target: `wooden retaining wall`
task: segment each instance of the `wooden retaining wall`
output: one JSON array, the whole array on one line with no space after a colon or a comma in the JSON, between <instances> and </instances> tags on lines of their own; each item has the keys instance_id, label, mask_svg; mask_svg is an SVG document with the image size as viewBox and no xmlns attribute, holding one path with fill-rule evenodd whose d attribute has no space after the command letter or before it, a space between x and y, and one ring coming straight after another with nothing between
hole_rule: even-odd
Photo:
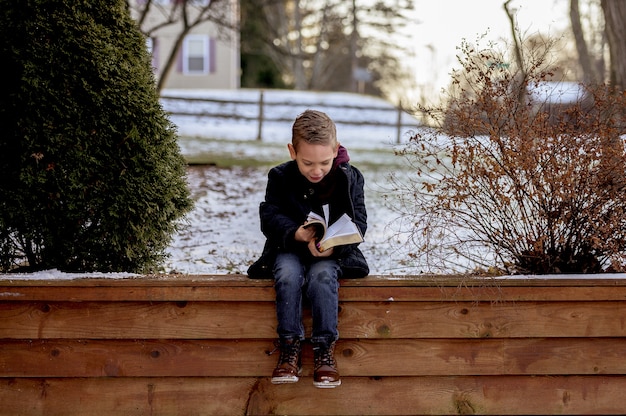
<instances>
[{"instance_id":1,"label":"wooden retaining wall","mask_svg":"<svg viewBox=\"0 0 626 416\"><path fill-rule=\"evenodd\" d=\"M337 389L316 389L312 383L312 354L310 345L304 345L304 376L296 385L272 385L269 378L278 356L270 354L275 336L274 292L270 282L239 276L162 276L137 279L91 279L36 281L24 280L0 281L0 415L241 415L284 414L289 415L450 414L625 414L626 406L626 278L604 278L589 279L518 279L497 280L413 277L401 278L370 277L362 280L343 280L340 292L340 337L335 354L344 384Z\"/></svg>"}]
</instances>

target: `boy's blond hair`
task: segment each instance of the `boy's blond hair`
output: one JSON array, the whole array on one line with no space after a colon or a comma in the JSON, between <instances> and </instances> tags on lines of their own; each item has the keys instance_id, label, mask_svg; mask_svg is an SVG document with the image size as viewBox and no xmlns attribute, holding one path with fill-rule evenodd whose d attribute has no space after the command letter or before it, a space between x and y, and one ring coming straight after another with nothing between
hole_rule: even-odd
<instances>
[{"instance_id":1,"label":"boy's blond hair","mask_svg":"<svg viewBox=\"0 0 626 416\"><path fill-rule=\"evenodd\" d=\"M321 111L313 110L308 110L297 116L292 128L292 146L297 150L298 146L302 141L310 144L331 145L335 150L338 144L335 124L329 116Z\"/></svg>"}]
</instances>

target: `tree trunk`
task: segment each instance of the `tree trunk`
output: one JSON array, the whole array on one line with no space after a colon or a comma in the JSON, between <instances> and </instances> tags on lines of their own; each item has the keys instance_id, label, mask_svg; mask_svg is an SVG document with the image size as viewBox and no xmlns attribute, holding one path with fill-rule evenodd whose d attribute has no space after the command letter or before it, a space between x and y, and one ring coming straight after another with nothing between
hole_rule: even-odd
<instances>
[{"instance_id":1,"label":"tree trunk","mask_svg":"<svg viewBox=\"0 0 626 416\"><path fill-rule=\"evenodd\" d=\"M514 43L514 49L516 61L520 73L519 79L517 99L520 106L523 106L526 99L526 70L523 55L522 44L517 31L514 14L509 8L509 5L512 0L508 0L502 4L510 23L511 33Z\"/></svg>"},{"instance_id":2,"label":"tree trunk","mask_svg":"<svg viewBox=\"0 0 626 416\"><path fill-rule=\"evenodd\" d=\"M570 0L570 19L577 50L579 62L583 71L583 82L586 84L593 84L598 81L598 77L597 77L591 62L591 58L589 52L584 36L582 25L580 19L579 0Z\"/></svg>"},{"instance_id":3,"label":"tree trunk","mask_svg":"<svg viewBox=\"0 0 626 416\"><path fill-rule=\"evenodd\" d=\"M356 0L352 0L352 32L350 36L350 55L351 63L350 78L351 90L354 92L358 92L357 83L355 79L355 75L358 65L357 58L358 40L359 36L358 31L358 20L357 13Z\"/></svg>"},{"instance_id":4,"label":"tree trunk","mask_svg":"<svg viewBox=\"0 0 626 416\"><path fill-rule=\"evenodd\" d=\"M620 91L626 90L626 1L622 0L602 0L601 4L605 20L605 26L610 52L610 83Z\"/></svg>"},{"instance_id":5,"label":"tree trunk","mask_svg":"<svg viewBox=\"0 0 626 416\"><path fill-rule=\"evenodd\" d=\"M296 54L295 55L293 71L294 77L294 88L297 90L307 90L306 76L304 70L304 53L302 43L302 34L301 23L300 6L297 0L294 7L294 15L295 31L297 35L295 50Z\"/></svg>"},{"instance_id":6,"label":"tree trunk","mask_svg":"<svg viewBox=\"0 0 626 416\"><path fill-rule=\"evenodd\" d=\"M602 0L601 4L605 20L605 27L610 53L610 83L617 93L626 89L626 26L626 1L622 0ZM620 189L626 186L626 177L624 173L624 162L623 157L624 145L617 131L615 134L607 138L603 151L607 160L606 164L605 173L609 187L609 189ZM620 115L620 111L616 111L616 116L623 118L623 108Z\"/></svg>"},{"instance_id":7,"label":"tree trunk","mask_svg":"<svg viewBox=\"0 0 626 416\"><path fill-rule=\"evenodd\" d=\"M169 76L173 68L175 67L178 54L182 46L185 37L188 33L190 29L188 29L179 33L176 40L174 45L171 50L167 60L163 67L161 72L158 77L157 86L157 90L160 94L167 82Z\"/></svg>"}]
</instances>

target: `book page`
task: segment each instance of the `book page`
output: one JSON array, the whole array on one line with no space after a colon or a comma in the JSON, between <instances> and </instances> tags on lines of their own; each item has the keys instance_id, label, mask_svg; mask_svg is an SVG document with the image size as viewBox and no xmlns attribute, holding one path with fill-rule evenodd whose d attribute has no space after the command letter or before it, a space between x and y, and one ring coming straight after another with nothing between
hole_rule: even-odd
<instances>
[{"instance_id":1,"label":"book page","mask_svg":"<svg viewBox=\"0 0 626 416\"><path fill-rule=\"evenodd\" d=\"M344 213L341 217L326 230L326 234L319 244L320 251L323 251L335 246L348 244L359 243L364 241L359 229L349 216Z\"/></svg>"},{"instance_id":2,"label":"book page","mask_svg":"<svg viewBox=\"0 0 626 416\"><path fill-rule=\"evenodd\" d=\"M344 213L337 221L328 227L327 223L325 218L329 218L329 206L327 204L322 207L324 216L322 216L312 211L308 215L304 228L312 227L316 227L316 237L319 241L318 248L321 252L335 246L348 244L359 243L364 241L360 230L348 215Z\"/></svg>"},{"instance_id":3,"label":"book page","mask_svg":"<svg viewBox=\"0 0 626 416\"><path fill-rule=\"evenodd\" d=\"M315 234L317 239L322 239L326 233L327 226L326 221L324 218L312 211L308 215L307 219L304 225L304 228L315 227Z\"/></svg>"}]
</instances>

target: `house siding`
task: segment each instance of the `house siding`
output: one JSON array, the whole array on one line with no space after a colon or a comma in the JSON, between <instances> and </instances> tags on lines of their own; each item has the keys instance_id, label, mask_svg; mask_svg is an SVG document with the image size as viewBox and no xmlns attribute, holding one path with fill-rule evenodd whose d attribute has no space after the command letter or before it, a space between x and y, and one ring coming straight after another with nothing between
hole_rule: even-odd
<instances>
[{"instance_id":1,"label":"house siding","mask_svg":"<svg viewBox=\"0 0 626 416\"><path fill-rule=\"evenodd\" d=\"M223 28L219 28L211 22L204 22L191 30L188 36L206 35L208 42L208 55L207 70L202 73L188 74L183 71L183 46L178 51L175 64L171 69L163 88L168 89L237 89L240 85L240 61L238 33L234 32L225 33ZM178 34L181 30L181 24L169 25L151 33L153 48L153 65L155 69L155 77L159 77L174 47ZM157 12L153 10L146 20L145 27L153 27L163 17ZM229 4L231 8L231 15L234 22L237 17L237 1L231 0ZM141 8L141 0L136 0L134 4Z\"/></svg>"}]
</instances>

